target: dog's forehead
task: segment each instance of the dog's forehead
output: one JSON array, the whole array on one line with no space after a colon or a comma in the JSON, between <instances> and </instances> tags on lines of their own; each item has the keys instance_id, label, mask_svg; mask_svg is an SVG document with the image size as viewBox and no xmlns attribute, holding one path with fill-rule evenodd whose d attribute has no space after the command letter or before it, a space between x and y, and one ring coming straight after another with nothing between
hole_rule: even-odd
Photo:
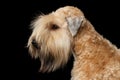
<instances>
[{"instance_id":1,"label":"dog's forehead","mask_svg":"<svg viewBox=\"0 0 120 80\"><path fill-rule=\"evenodd\" d=\"M65 24L67 24L65 17L64 17L60 15L54 15L54 19L53 22L59 26L61 27Z\"/></svg>"},{"instance_id":2,"label":"dog's forehead","mask_svg":"<svg viewBox=\"0 0 120 80\"><path fill-rule=\"evenodd\" d=\"M59 15L55 15L53 11L52 13L45 15L40 16L35 20L33 21L31 25L35 27L42 28L46 28L44 27L39 27L42 26L46 26L47 28L47 25L51 27L51 25L56 25L60 27L61 27L65 24L67 23L64 17L62 17Z\"/></svg>"}]
</instances>

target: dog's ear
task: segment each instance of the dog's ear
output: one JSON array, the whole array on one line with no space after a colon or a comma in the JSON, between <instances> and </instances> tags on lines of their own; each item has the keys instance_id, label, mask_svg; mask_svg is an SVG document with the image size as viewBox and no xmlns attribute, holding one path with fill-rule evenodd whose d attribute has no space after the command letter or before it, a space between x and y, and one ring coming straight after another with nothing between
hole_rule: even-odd
<instances>
[{"instance_id":1,"label":"dog's ear","mask_svg":"<svg viewBox=\"0 0 120 80\"><path fill-rule=\"evenodd\" d=\"M66 18L68 26L68 30L69 29L71 34L73 35L71 36L75 36L77 34L78 30L82 24L84 17L82 16L80 17L70 17Z\"/></svg>"}]
</instances>

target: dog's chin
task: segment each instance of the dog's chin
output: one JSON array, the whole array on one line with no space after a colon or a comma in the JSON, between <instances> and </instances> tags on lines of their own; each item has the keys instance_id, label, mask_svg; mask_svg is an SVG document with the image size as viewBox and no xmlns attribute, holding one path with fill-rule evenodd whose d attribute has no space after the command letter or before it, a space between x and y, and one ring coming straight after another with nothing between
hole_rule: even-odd
<instances>
[{"instance_id":1,"label":"dog's chin","mask_svg":"<svg viewBox=\"0 0 120 80\"><path fill-rule=\"evenodd\" d=\"M67 52L68 55L64 55L67 53L63 53L60 55L59 53L55 53L55 55L52 55L52 53L48 53L46 56L44 53L42 54L41 55L39 58L41 62L40 72L50 72L54 71L60 67L64 67L64 66L67 62L70 56ZM53 54L54 54L54 53L53 52Z\"/></svg>"},{"instance_id":2,"label":"dog's chin","mask_svg":"<svg viewBox=\"0 0 120 80\"><path fill-rule=\"evenodd\" d=\"M64 66L68 61L71 54L70 47L70 46L63 45L65 46L63 47L57 47L58 45L55 47L55 45L52 49L52 47L41 48L43 47L42 45L40 50L40 48L35 48L35 46L31 45L30 44L29 49L30 53L33 58L39 58L39 59L41 63L40 72L50 72L54 71L60 67L64 67ZM65 48L66 47L68 48Z\"/></svg>"}]
</instances>

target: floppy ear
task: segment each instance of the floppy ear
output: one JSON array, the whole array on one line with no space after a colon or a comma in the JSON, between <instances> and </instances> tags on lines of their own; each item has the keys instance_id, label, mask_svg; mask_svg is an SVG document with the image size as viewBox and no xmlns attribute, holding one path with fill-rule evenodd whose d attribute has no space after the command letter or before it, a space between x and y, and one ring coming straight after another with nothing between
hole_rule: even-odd
<instances>
[{"instance_id":1,"label":"floppy ear","mask_svg":"<svg viewBox=\"0 0 120 80\"><path fill-rule=\"evenodd\" d=\"M82 16L80 17L70 17L66 18L68 25L68 29L69 27L70 33L73 35L71 36L75 36L77 33L77 32L81 25L83 21L84 17Z\"/></svg>"}]
</instances>

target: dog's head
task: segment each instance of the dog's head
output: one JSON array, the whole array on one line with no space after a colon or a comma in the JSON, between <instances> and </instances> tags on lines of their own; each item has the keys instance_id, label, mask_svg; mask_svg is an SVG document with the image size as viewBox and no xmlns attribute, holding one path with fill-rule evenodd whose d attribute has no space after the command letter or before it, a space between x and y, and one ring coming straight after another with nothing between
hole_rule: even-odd
<instances>
[{"instance_id":1,"label":"dog's head","mask_svg":"<svg viewBox=\"0 0 120 80\"><path fill-rule=\"evenodd\" d=\"M54 12L50 13L50 14L38 16L38 18L33 21L32 24L33 31L29 39L28 44L29 51L32 57L37 58L39 58L41 62L41 66L40 70L44 72L48 72L53 71L57 69L67 63L68 60L70 55L71 55L72 46L73 38L77 33L78 30L80 26L83 21L84 16L83 14L78 8L70 6L68 6L60 8Z\"/></svg>"}]
</instances>

